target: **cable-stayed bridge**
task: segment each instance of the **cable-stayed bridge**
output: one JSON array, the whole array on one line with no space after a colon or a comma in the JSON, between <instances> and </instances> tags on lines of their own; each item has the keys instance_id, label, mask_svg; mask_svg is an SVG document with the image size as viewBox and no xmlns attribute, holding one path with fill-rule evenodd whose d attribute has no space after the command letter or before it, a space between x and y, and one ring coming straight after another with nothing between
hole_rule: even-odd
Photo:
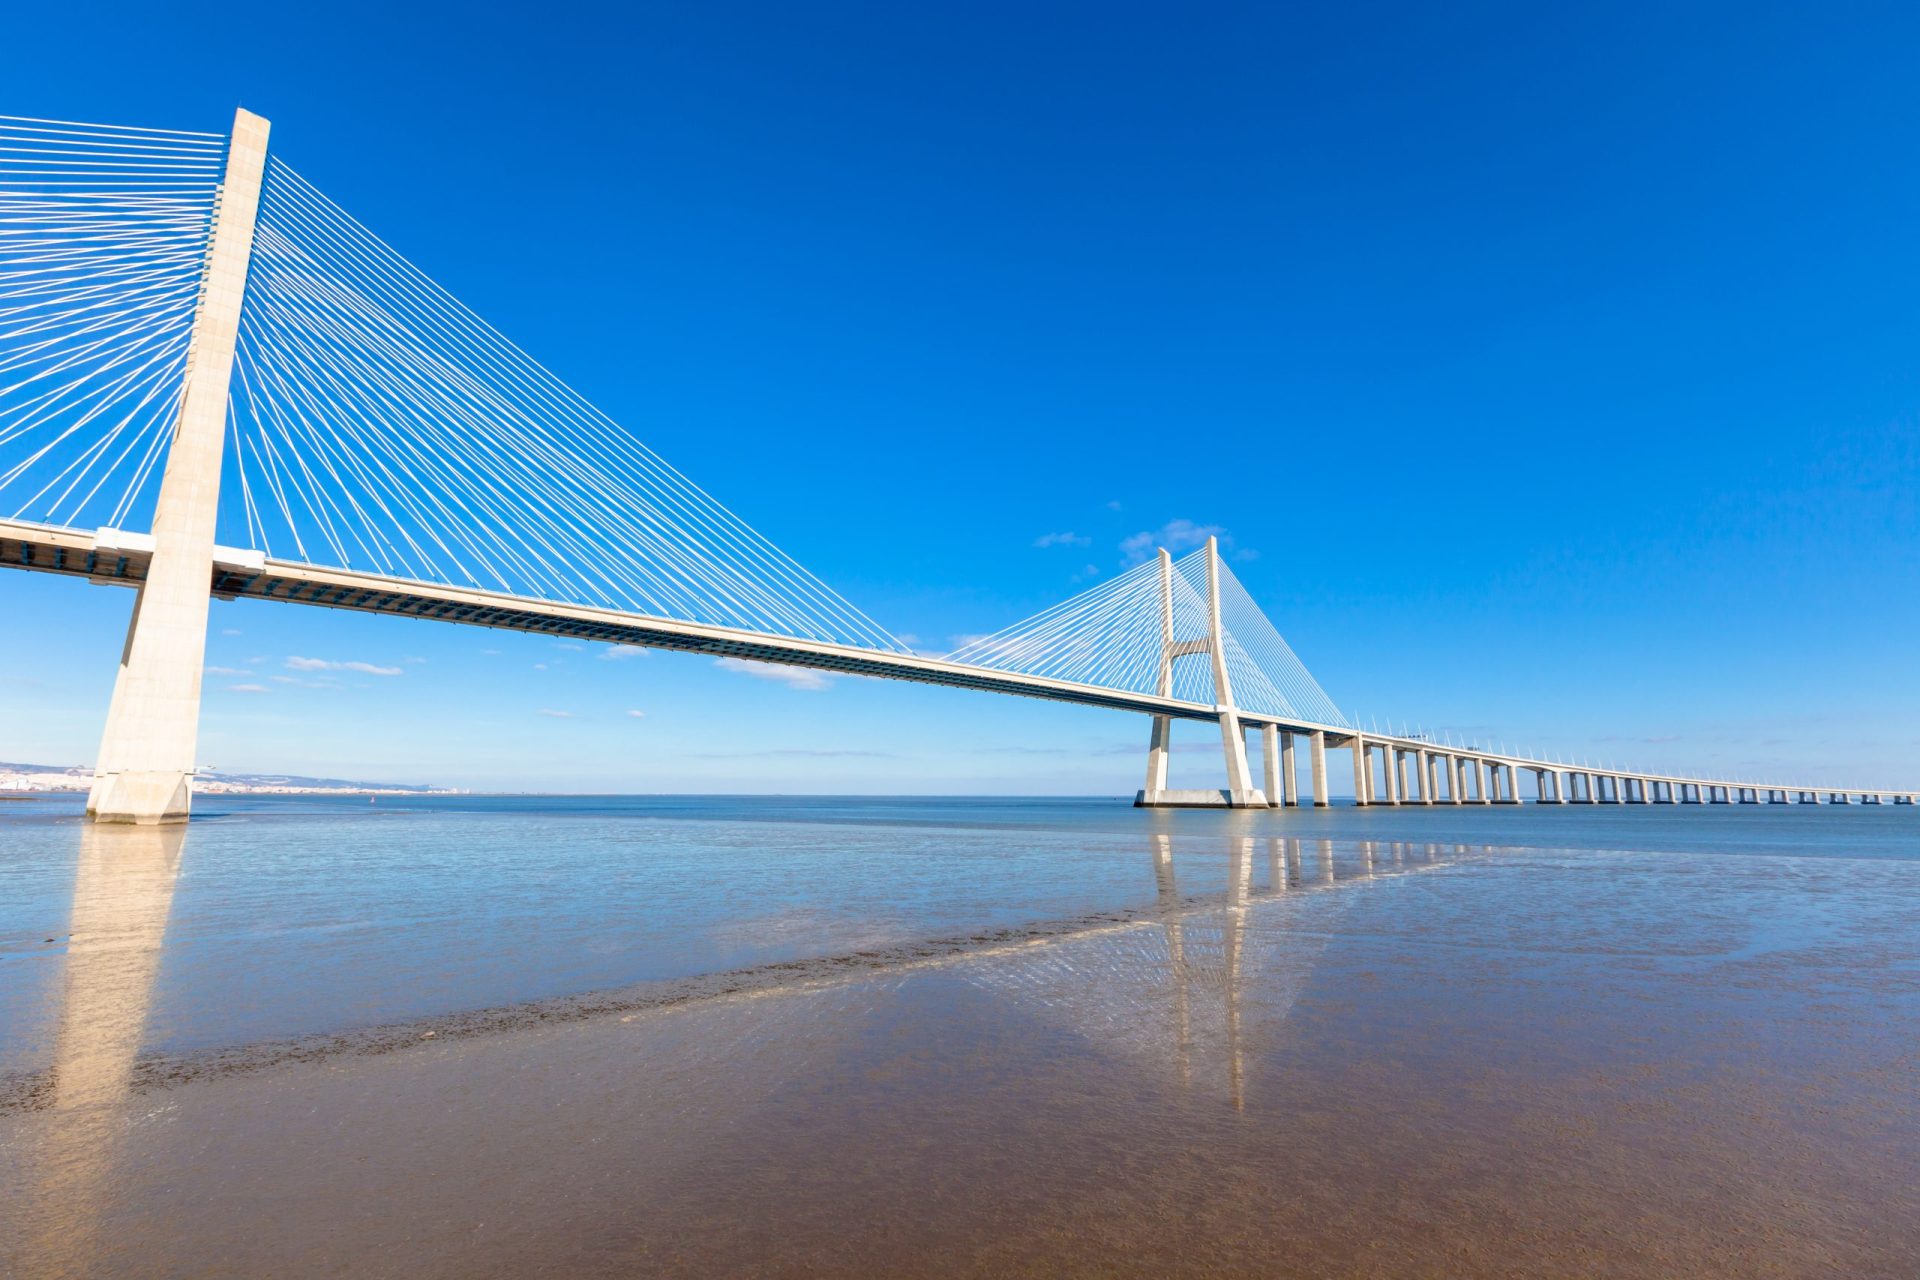
<instances>
[{"instance_id":1,"label":"cable-stayed bridge","mask_svg":"<svg viewBox=\"0 0 1920 1280\"><path fill-rule=\"evenodd\" d=\"M1298 805L1297 743L1305 743L1312 803L1328 803L1328 749L1349 752L1358 803L1519 803L1525 772L1541 802L1914 801L1914 794L1604 770L1363 730L1340 712L1209 543L1177 559L1165 552L1107 583L941 658L915 653L457 301L268 150L269 123L241 110L229 135L0 117L0 564L138 588L88 807L101 820L165 822L188 814L210 597L274 600L701 653L1135 711L1152 718L1141 805ZM1176 719L1218 725L1226 785L1200 792L1169 789L1168 758ZM1265 786L1255 785L1245 736L1259 729Z\"/></svg>"}]
</instances>

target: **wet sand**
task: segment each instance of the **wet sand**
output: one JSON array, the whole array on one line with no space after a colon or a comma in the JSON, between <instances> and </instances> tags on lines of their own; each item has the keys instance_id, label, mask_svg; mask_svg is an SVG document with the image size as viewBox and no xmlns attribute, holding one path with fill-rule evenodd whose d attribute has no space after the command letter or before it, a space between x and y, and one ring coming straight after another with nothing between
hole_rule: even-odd
<instances>
[{"instance_id":1,"label":"wet sand","mask_svg":"<svg viewBox=\"0 0 1920 1280\"><path fill-rule=\"evenodd\" d=\"M1920 863L1891 859L1737 857L1206 836L1177 855L1169 838L1133 861L1151 894L1129 908L918 944L869 948L573 997L241 1046L156 1053L140 1043L177 849L99 866L104 904L90 921L79 904L52 1069L21 1074L0 1118L1 1275L797 1275L1912 1276L1920 1266Z\"/></svg>"}]
</instances>

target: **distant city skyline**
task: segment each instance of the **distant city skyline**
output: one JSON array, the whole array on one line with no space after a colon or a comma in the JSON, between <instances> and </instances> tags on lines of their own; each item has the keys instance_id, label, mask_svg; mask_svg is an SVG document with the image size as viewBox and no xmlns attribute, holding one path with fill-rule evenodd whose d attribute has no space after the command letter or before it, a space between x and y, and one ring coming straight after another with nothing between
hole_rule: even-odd
<instances>
[{"instance_id":1,"label":"distant city skyline","mask_svg":"<svg viewBox=\"0 0 1920 1280\"><path fill-rule=\"evenodd\" d=\"M1914 149L1920 106L1886 26L1727 7L1682 20L1649 15L1204 13L1175 31L1145 12L761 13L749 39L736 15L593 13L533 24L498 10L448 24L371 9L189 32L148 12L102 6L100 46L56 39L71 13L21 15L21 43L50 52L15 73L0 111L218 131L237 101L273 117L277 150L504 332L897 637L932 653L1021 619L1153 554L1218 536L1241 579L1349 717L1600 763L1894 787L1920 776L1920 683L1910 658L1920 544ZM221 769L507 790L1132 794L1148 727L1132 715L330 611L214 602L200 756ZM93 759L132 593L18 572L0 576L0 758L64 765ZM1213 784L1218 738L1187 726L1174 771ZM499 67L499 93L466 93L476 63Z\"/></svg>"}]
</instances>

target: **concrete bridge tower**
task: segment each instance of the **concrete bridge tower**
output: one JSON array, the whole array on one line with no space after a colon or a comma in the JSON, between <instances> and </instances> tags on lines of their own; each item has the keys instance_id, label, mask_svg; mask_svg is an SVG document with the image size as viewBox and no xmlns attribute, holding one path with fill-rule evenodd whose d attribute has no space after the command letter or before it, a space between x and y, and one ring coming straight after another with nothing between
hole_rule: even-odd
<instances>
[{"instance_id":1,"label":"concrete bridge tower","mask_svg":"<svg viewBox=\"0 0 1920 1280\"><path fill-rule=\"evenodd\" d=\"M87 806L87 815L95 821L150 824L185 820L190 812L220 479L230 381L266 157L269 122L242 109L236 113L210 239L189 348L183 390L152 526L153 548L150 570L136 597Z\"/></svg>"},{"instance_id":2,"label":"concrete bridge tower","mask_svg":"<svg viewBox=\"0 0 1920 1280\"><path fill-rule=\"evenodd\" d=\"M1137 807L1209 806L1223 803L1231 807L1268 807L1268 796L1254 788L1245 747L1245 731L1234 702L1226 658L1219 588L1219 558L1217 538L1209 537L1206 548L1206 635L1183 640L1175 639L1171 556L1163 547L1159 552L1161 619L1161 656L1157 692L1162 698L1171 697L1173 663L1181 657L1210 656L1228 785L1223 792L1172 791L1167 787L1173 717L1153 716L1146 784L1136 799Z\"/></svg>"}]
</instances>

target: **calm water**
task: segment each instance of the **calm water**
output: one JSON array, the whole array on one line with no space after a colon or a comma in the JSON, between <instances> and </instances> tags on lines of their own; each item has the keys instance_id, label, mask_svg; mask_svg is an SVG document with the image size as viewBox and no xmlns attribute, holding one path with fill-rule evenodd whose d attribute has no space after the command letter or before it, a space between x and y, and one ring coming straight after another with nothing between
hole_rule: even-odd
<instances>
[{"instance_id":1,"label":"calm water","mask_svg":"<svg viewBox=\"0 0 1920 1280\"><path fill-rule=\"evenodd\" d=\"M187 829L139 832L86 827L72 798L0 806L0 1274L1478 1274L1912 1275L1920 1270L1920 809L1787 807L1138 813L1116 801L496 798L355 801L209 797Z\"/></svg>"}]
</instances>

